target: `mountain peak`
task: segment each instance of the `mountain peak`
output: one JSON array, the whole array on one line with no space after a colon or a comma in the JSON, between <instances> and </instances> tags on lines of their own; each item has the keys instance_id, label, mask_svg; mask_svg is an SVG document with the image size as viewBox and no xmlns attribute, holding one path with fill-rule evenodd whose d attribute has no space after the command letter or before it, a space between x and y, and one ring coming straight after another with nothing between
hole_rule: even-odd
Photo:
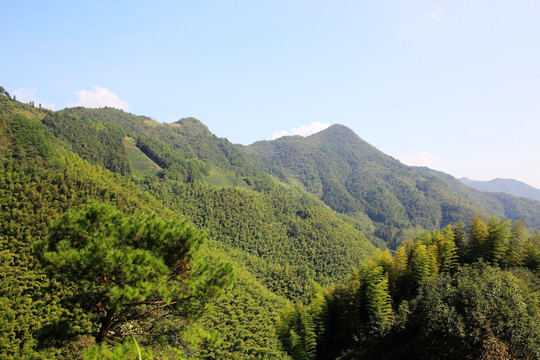
<instances>
[{"instance_id":1,"label":"mountain peak","mask_svg":"<svg viewBox=\"0 0 540 360\"><path fill-rule=\"evenodd\" d=\"M329 136L350 137L354 138L358 138L358 136L354 131L347 127L343 125L339 124L333 124L327 128L311 136L322 135L327 137Z\"/></svg>"},{"instance_id":2,"label":"mountain peak","mask_svg":"<svg viewBox=\"0 0 540 360\"><path fill-rule=\"evenodd\" d=\"M175 126L179 126L183 128L183 132L188 133L192 135L212 135L208 127L199 120L193 117L187 117L179 120L171 124L171 125Z\"/></svg>"},{"instance_id":3,"label":"mountain peak","mask_svg":"<svg viewBox=\"0 0 540 360\"><path fill-rule=\"evenodd\" d=\"M321 145L331 146L337 149L347 149L356 153L356 155L361 157L370 154L379 157L384 155L374 147L362 139L351 129L346 126L338 124L335 124L307 138Z\"/></svg>"}]
</instances>

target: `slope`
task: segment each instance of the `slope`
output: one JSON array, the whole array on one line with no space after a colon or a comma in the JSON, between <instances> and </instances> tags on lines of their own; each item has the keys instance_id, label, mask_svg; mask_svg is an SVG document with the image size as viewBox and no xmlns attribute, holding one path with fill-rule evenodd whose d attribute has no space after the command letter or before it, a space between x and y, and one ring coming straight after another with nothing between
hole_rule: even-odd
<instances>
[{"instance_id":1,"label":"slope","mask_svg":"<svg viewBox=\"0 0 540 360\"><path fill-rule=\"evenodd\" d=\"M247 155L240 151L226 139L220 138L211 133L205 125L195 118L185 118L171 124L162 124L146 117L133 115L120 110L110 108L92 109L79 107L64 110L59 112L61 116L86 118L106 124L120 127L132 137L137 140L137 147L143 151L147 156L163 168L175 168L184 174L182 181L201 180L205 178L217 185L225 185L230 184L259 189L271 188L273 182L265 173L258 170Z\"/></svg>"},{"instance_id":2,"label":"slope","mask_svg":"<svg viewBox=\"0 0 540 360\"><path fill-rule=\"evenodd\" d=\"M358 137L353 131L342 125L333 125L325 130L305 138L299 136L283 137L273 141L262 141L243 148L263 169L283 181L299 186L315 195L336 211L356 218L368 228L371 221L375 226L375 235L385 240L390 247L394 248L404 240L413 236L420 229L437 229L451 223L455 223L469 219L476 213L487 217L495 205L485 206L485 203L495 202L501 207L500 201L487 197L476 201L457 192L445 182L430 173L406 166L379 151ZM536 217L530 216L528 224L537 227ZM529 206L518 200L512 200L514 206Z\"/></svg>"},{"instance_id":3,"label":"slope","mask_svg":"<svg viewBox=\"0 0 540 360\"><path fill-rule=\"evenodd\" d=\"M191 118L183 119L174 124L164 125L114 109L92 109L76 108L64 110L55 114L55 120L67 124L77 124L63 119L77 118L119 128L118 136L125 134L135 139L137 148L160 166L162 170L145 174L144 178L137 178L139 185L173 209L185 214L198 226L206 229L211 238L225 251L235 249L236 259L244 264L267 286L274 291L291 299L304 298L309 294L310 283L312 279L322 283L332 282L348 273L362 259L373 251L373 247L352 220L344 219L313 196L281 183L259 169L246 154L225 139L216 138L199 120Z\"/></svg>"},{"instance_id":4,"label":"slope","mask_svg":"<svg viewBox=\"0 0 540 360\"><path fill-rule=\"evenodd\" d=\"M523 219L531 227L535 229L540 229L540 201L516 197L508 194L500 193L484 192L473 189L467 186L463 183L450 175L434 170L426 168L417 168L418 171L428 176L436 177L442 180L455 191L459 194L475 204L482 207L492 213L501 216L509 218L513 220Z\"/></svg>"},{"instance_id":5,"label":"slope","mask_svg":"<svg viewBox=\"0 0 540 360\"><path fill-rule=\"evenodd\" d=\"M540 190L520 181L512 179L503 179L499 178L488 181L479 181L466 178L458 179L468 186L477 190L487 192L500 192L519 197L528 198L528 199L540 201Z\"/></svg>"},{"instance_id":6,"label":"slope","mask_svg":"<svg viewBox=\"0 0 540 360\"><path fill-rule=\"evenodd\" d=\"M98 165L92 165L69 150L70 144L57 138L41 121L54 113L25 105L0 96L0 251L1 266L0 287L0 357L8 359L25 358L76 358L79 351L92 343L84 336L65 338L65 330L84 331L92 321L91 317L81 312L70 311L72 293L47 278L32 252L32 244L47 234L50 223L69 209L77 208L91 199L111 204L127 214L154 213L166 218L185 219L182 214L170 210L148 193L143 191L126 177L111 172ZM266 291L261 291L262 286L248 273L236 265L241 275L225 297L218 300L218 306L201 319L200 325L187 327L185 334L171 334L169 339L177 345L186 346L186 339L196 339L189 344L191 350L212 353L221 351L223 346L233 347L230 339L209 342L204 334L225 329L218 321L232 311L238 328L252 330L237 334L233 358L250 358L252 353L273 358L287 358L280 349L272 330L277 311L286 301ZM209 266L227 256L210 243L203 253ZM148 339L138 338L145 344ZM258 318L252 314L262 314Z\"/></svg>"}]
</instances>

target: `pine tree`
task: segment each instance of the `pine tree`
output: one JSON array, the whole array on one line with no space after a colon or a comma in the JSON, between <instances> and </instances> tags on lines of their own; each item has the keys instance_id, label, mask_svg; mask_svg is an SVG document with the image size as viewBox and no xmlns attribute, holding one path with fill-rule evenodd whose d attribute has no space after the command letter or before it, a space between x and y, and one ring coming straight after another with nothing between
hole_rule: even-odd
<instances>
[{"instance_id":1,"label":"pine tree","mask_svg":"<svg viewBox=\"0 0 540 360\"><path fill-rule=\"evenodd\" d=\"M36 249L51 276L75 291L83 308L96 316L94 337L98 343L108 338L113 330L117 337L127 335L122 332L122 323L135 322L157 333L161 332L162 321L171 316L186 320L198 317L208 301L218 294L230 281L231 268L229 264L216 264L212 267L196 262L195 253L205 239L203 233L188 225L171 220L165 221L152 216L127 217L109 205L91 202L81 210L68 212L52 227L48 236L36 244ZM178 320L177 325L183 324Z\"/></svg>"}]
</instances>

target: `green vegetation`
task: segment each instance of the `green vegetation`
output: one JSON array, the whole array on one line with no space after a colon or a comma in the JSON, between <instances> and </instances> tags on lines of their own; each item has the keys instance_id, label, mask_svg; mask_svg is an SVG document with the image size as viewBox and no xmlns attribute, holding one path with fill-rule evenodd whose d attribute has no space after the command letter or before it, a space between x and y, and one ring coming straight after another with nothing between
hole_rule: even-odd
<instances>
[{"instance_id":1,"label":"green vegetation","mask_svg":"<svg viewBox=\"0 0 540 360\"><path fill-rule=\"evenodd\" d=\"M472 221L466 237L463 224L448 226L442 230L421 233L412 241L408 241L398 248L393 258L388 252L382 252L362 263L344 284L339 284L317 292L309 306L298 304L283 315L278 334L288 353L295 359L396 359L407 358L430 359L479 359L538 358L540 354L540 319L539 296L540 272L537 240L524 237L523 222L518 222L512 226L509 221L500 222L494 217L487 224L477 216Z\"/></svg>"},{"instance_id":2,"label":"green vegetation","mask_svg":"<svg viewBox=\"0 0 540 360\"><path fill-rule=\"evenodd\" d=\"M443 345L472 354L502 354L519 358L537 357L538 297L539 291L540 237L525 227L538 216L533 205L514 198L466 198L432 175L402 165L359 140L349 129L337 126L307 139L294 137L244 148L214 136L201 122L190 117L168 125L114 109L67 109L55 112L26 105L0 93L0 347L1 359L114 359L129 358L214 359L373 358L398 358L403 354L435 358L431 334L436 334ZM504 207L506 214L526 214L523 222L484 218ZM396 248L394 256L376 249L388 246ZM471 294L479 294L475 303L463 301ZM445 226L468 219L470 225ZM487 289L499 289L489 298ZM450 352L439 357L459 356ZM501 311L487 314L487 308ZM349 282L338 284L349 275Z\"/></svg>"},{"instance_id":3,"label":"green vegetation","mask_svg":"<svg viewBox=\"0 0 540 360\"><path fill-rule=\"evenodd\" d=\"M124 145L126 152L132 171L134 178L141 179L147 174L155 174L159 172L162 168L154 162L139 149L136 145L136 140L130 137L124 137Z\"/></svg>"},{"instance_id":4,"label":"green vegetation","mask_svg":"<svg viewBox=\"0 0 540 360\"><path fill-rule=\"evenodd\" d=\"M315 195L334 210L362 222L365 229L374 227L374 235L384 240L389 248L395 249L404 241L423 229L435 230L451 223L466 221L476 213L486 217L495 214L517 220L523 217L528 225L540 229L540 203L512 197L505 198L501 195L496 198L490 194L479 193L474 197L459 191L432 174L429 169L409 167L382 153L361 139L349 129L340 125L334 125L325 130L305 138L299 136L283 137L273 141L263 141L255 143L245 148L257 164L281 180L291 184L301 184L301 188Z\"/></svg>"},{"instance_id":5,"label":"green vegetation","mask_svg":"<svg viewBox=\"0 0 540 360\"><path fill-rule=\"evenodd\" d=\"M230 282L231 265L194 263L194 255L204 240L203 234L191 227L173 220L166 221L143 215L128 217L108 205L91 202L80 211L71 211L63 215L59 221L52 226L47 237L35 243L35 248L50 277L62 285L76 290L71 301L82 307L84 312L95 314L94 336L97 343L110 338L125 338L132 331L143 331L154 336L179 332L177 328L187 319L196 319L210 299L214 298L219 291ZM131 325L127 334L122 328L127 322Z\"/></svg>"},{"instance_id":6,"label":"green vegetation","mask_svg":"<svg viewBox=\"0 0 540 360\"><path fill-rule=\"evenodd\" d=\"M535 229L540 229L540 219L538 215L540 212L540 202L538 201L517 197L502 193L481 192L470 188L458 180L447 174L427 168L416 168L417 171L425 176L429 179L437 178L443 180L453 191L462 196L475 205L484 209L492 214L502 217L506 217L513 220L523 219L527 225Z\"/></svg>"},{"instance_id":7,"label":"green vegetation","mask_svg":"<svg viewBox=\"0 0 540 360\"><path fill-rule=\"evenodd\" d=\"M480 191L489 192L495 192L504 193L533 200L540 201L540 190L535 188L520 181L512 179L501 179L499 178L488 181L481 181L471 180L467 178L461 178L460 181L470 187Z\"/></svg>"},{"instance_id":8,"label":"green vegetation","mask_svg":"<svg viewBox=\"0 0 540 360\"><path fill-rule=\"evenodd\" d=\"M198 291L181 306L174 318L172 309L166 309L161 322L142 321L143 317L129 321L130 313L123 319L117 315L113 319L114 333L108 332L106 338L114 337L114 345L101 345L100 349L91 351L100 328L99 312L81 300L81 286L90 292L111 299L125 291L131 296L143 296L158 300L156 290L139 282L133 291L124 286L112 294L103 291L103 281L91 282L87 275L76 271L75 261L93 263L107 260L121 252L106 253L100 258L78 256L89 249L70 239L72 262L58 269L52 261L58 254L56 244L46 253L38 251L38 243L62 244L54 234L78 227L68 220L85 215L85 204L97 200L105 210L107 222L80 227L81 234L87 234L89 246L93 240L125 249L126 242L115 243L115 239L124 238L128 234L128 224L146 226L148 231L155 225L154 218L185 220L184 216L166 209L160 202L126 178L87 162L65 148L66 142L58 140L40 121L49 113L10 101L0 104L0 204L0 255L1 259L0 294L0 359L41 358L45 359L92 357L124 358L134 347L121 345L123 340L129 342L134 336L143 354L152 353L157 358L163 354L168 358L192 356L204 350L203 357L209 358L228 341L211 341L213 332L221 333L226 324L212 320L226 317L226 312L236 312L237 327L249 329L233 340L243 340L234 347L235 358L247 359L253 351L284 357L272 330L282 301L262 288L250 274L239 279L226 290L227 299L242 299L240 303L232 301L215 304L210 290L220 284L211 281L224 257L222 250L203 246L191 265L191 271L183 281L186 289ZM126 258L120 257L119 262L143 272L138 256L159 263L160 248L153 248L150 243L134 246ZM152 324L167 329L167 336L153 337L146 334ZM104 227L109 237L92 236L92 225L95 230ZM112 225L115 218L120 218L127 228ZM246 304L256 304L248 311L237 311L239 305L245 308ZM154 283L165 276L154 271ZM260 312L262 317L252 317L252 312ZM70 276L80 274L80 282ZM265 311L271 311L274 315L265 317ZM130 258L137 259L130 265L126 264ZM200 309L215 308L201 313ZM67 265L73 266L73 272L69 271ZM173 247L183 245L172 242Z\"/></svg>"},{"instance_id":9,"label":"green vegetation","mask_svg":"<svg viewBox=\"0 0 540 360\"><path fill-rule=\"evenodd\" d=\"M168 183L152 188L151 192L171 208L189 215L191 221L199 227L207 229L209 237L218 241L216 246L230 253L240 262L247 264L249 269L266 285L273 291L290 299L303 298L308 294L312 278L322 283L333 282L349 273L359 261L372 253L373 247L364 236L316 199L291 190L281 189L264 193L233 187L216 187L206 184L190 184ZM231 248L239 251L230 252Z\"/></svg>"},{"instance_id":10,"label":"green vegetation","mask_svg":"<svg viewBox=\"0 0 540 360\"><path fill-rule=\"evenodd\" d=\"M123 143L124 131L119 127L98 122L89 117L77 116L67 116L62 113L54 113L45 117L42 121L58 139L65 141L70 144L69 149L75 152L82 158L98 164L112 171L125 175L131 173L131 169Z\"/></svg>"}]
</instances>

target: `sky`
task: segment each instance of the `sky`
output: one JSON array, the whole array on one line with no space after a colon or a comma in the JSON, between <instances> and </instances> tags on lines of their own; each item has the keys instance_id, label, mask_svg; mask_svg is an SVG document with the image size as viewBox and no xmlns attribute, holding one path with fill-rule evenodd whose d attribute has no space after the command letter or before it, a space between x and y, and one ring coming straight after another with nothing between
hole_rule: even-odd
<instances>
[{"instance_id":1,"label":"sky","mask_svg":"<svg viewBox=\"0 0 540 360\"><path fill-rule=\"evenodd\" d=\"M229 1L52 1L3 1L0 10L0 85L22 102L30 101L55 110L76 106L96 107L111 106L168 123L190 116L198 118L215 134L236 143L247 144L286 135L309 135L335 123L346 125L373 146L409 165L427 166L460 177L482 180L513 177L540 189L540 1L477 0L297 1L293 0Z\"/></svg>"}]
</instances>

